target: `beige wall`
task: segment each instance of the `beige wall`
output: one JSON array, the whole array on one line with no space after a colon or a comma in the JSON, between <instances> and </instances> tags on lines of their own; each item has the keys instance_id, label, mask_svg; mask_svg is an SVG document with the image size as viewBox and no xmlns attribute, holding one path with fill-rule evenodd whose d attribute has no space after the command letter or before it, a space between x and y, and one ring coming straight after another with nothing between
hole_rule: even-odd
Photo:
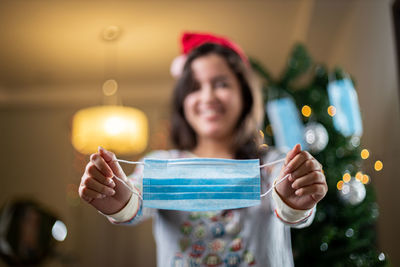
<instances>
[{"instance_id":1,"label":"beige wall","mask_svg":"<svg viewBox=\"0 0 400 267\"><path fill-rule=\"evenodd\" d=\"M115 2L112 7L108 2L97 3L96 7L87 2L80 3L78 9L72 4L50 3L46 1L24 2L5 2L0 5L0 28L4 34L0 37L0 58L7 59L0 62L0 141L1 153L0 205L13 196L32 196L59 214L68 226L69 234L65 242L57 245L59 249L74 256L81 266L155 266L155 249L151 233L151 221L137 227L117 227L110 224L93 209L84 204L71 205L66 192L67 184L78 184L85 160L77 156L70 143L70 121L74 112L83 107L101 103L100 87L104 77L103 69L95 67L103 63L102 48L85 43L87 36L110 24L125 25L125 38L119 54L130 56L129 44L133 47L137 39L129 38L131 31L139 31L141 38L150 39L152 31L159 33L162 25L167 27L158 44L138 47L141 52L149 55L129 60L120 57L120 92L125 105L130 105L143 109L150 119L153 143L157 143L158 133L162 130L159 121L167 118L169 95L173 82L168 73L169 62L177 54L176 43L177 33L184 29L212 30L233 37L251 55L259 59L277 75L281 71L293 42L299 40L306 42L315 60L326 63L331 67L337 64L344 67L358 80L357 88L364 121L364 134L361 145L371 150L371 159L365 163L365 171L370 174L377 192L380 214L378 231L380 247L392 257L393 266L400 265L400 257L397 242L399 235L400 215L397 207L400 197L395 191L400 185L395 165L400 162L400 133L399 100L389 0L331 1L220 1L216 4L209 1L173 1L169 6L156 1L131 3ZM378 174L371 169L373 159L383 159L385 169ZM61 51L49 47L49 40L58 43L61 39L66 44ZM34 22L38 33L24 43L24 33L35 31ZM77 27L69 29L67 20L74 20ZM31 52L41 46L41 58ZM82 45L97 50L98 58ZM41 35L47 42L31 41ZM85 14L90 14L90 23L85 24ZM20 20L25 17L25 21L13 22L14 17ZM63 12L64 16L56 17L57 12ZM175 18L180 15L184 17L184 21ZM59 25L47 29L45 25ZM106 10L112 10L112 17Z\"/></svg>"}]
</instances>

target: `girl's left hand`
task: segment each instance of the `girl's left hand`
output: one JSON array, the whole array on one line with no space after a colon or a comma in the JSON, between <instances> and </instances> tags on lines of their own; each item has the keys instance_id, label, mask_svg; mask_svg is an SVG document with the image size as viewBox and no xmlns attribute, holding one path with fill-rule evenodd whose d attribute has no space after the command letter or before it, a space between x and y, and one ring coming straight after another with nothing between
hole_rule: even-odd
<instances>
[{"instance_id":1,"label":"girl's left hand","mask_svg":"<svg viewBox=\"0 0 400 267\"><path fill-rule=\"evenodd\" d=\"M279 178L275 181L278 181L288 174L290 177L275 187L277 192L285 203L294 209L303 210L311 209L317 203L326 195L328 189L325 177L322 171L322 166L310 153L301 150L301 146L298 144L287 154L285 163L280 173Z\"/></svg>"}]
</instances>

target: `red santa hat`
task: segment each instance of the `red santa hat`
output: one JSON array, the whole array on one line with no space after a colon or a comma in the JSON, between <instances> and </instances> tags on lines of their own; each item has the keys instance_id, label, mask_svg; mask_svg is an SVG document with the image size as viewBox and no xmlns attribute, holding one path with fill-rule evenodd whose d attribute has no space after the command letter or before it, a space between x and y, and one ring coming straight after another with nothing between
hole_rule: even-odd
<instances>
[{"instance_id":1,"label":"red santa hat","mask_svg":"<svg viewBox=\"0 0 400 267\"><path fill-rule=\"evenodd\" d=\"M224 37L220 36L213 35L209 33L202 33L184 32L181 37L181 55L174 59L171 65L171 73L173 77L177 78L181 75L184 65L186 61L186 56L194 49L206 43L212 43L217 44L230 49L234 51L235 53L239 55L243 62L249 65L249 61L247 57L241 48L236 44L230 40Z\"/></svg>"}]
</instances>

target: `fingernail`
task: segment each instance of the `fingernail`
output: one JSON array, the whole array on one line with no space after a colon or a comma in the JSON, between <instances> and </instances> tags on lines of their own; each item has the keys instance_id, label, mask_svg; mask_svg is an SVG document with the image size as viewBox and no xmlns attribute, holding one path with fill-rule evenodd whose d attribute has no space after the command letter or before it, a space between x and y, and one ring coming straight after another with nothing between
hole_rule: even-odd
<instances>
[{"instance_id":1,"label":"fingernail","mask_svg":"<svg viewBox=\"0 0 400 267\"><path fill-rule=\"evenodd\" d=\"M289 173L290 169L290 167L286 167L284 170L285 173Z\"/></svg>"},{"instance_id":2,"label":"fingernail","mask_svg":"<svg viewBox=\"0 0 400 267\"><path fill-rule=\"evenodd\" d=\"M101 197L102 199L106 197L107 196L103 194L102 196L101 194Z\"/></svg>"},{"instance_id":3,"label":"fingernail","mask_svg":"<svg viewBox=\"0 0 400 267\"><path fill-rule=\"evenodd\" d=\"M98 150L101 151L103 151L104 150L102 146L98 146Z\"/></svg>"},{"instance_id":4,"label":"fingernail","mask_svg":"<svg viewBox=\"0 0 400 267\"><path fill-rule=\"evenodd\" d=\"M293 184L295 183L291 184L291 186L294 190L296 188L295 184Z\"/></svg>"},{"instance_id":5,"label":"fingernail","mask_svg":"<svg viewBox=\"0 0 400 267\"><path fill-rule=\"evenodd\" d=\"M107 194L111 196L115 194L115 190L108 188L107 190Z\"/></svg>"},{"instance_id":6,"label":"fingernail","mask_svg":"<svg viewBox=\"0 0 400 267\"><path fill-rule=\"evenodd\" d=\"M110 178L108 179L107 180L107 184L111 186L111 187L115 187L115 185L114 181Z\"/></svg>"},{"instance_id":7,"label":"fingernail","mask_svg":"<svg viewBox=\"0 0 400 267\"><path fill-rule=\"evenodd\" d=\"M296 190L295 193L297 196L300 196L300 191L298 190Z\"/></svg>"}]
</instances>

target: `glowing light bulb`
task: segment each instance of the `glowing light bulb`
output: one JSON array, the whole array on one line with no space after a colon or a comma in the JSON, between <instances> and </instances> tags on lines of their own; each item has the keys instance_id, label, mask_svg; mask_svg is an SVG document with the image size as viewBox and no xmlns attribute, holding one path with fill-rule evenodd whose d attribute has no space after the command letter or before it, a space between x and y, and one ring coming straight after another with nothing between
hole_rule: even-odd
<instances>
[{"instance_id":1,"label":"glowing light bulb","mask_svg":"<svg viewBox=\"0 0 400 267\"><path fill-rule=\"evenodd\" d=\"M342 190L344 182L341 180L339 181L338 181L337 185L337 189L340 190Z\"/></svg>"},{"instance_id":2,"label":"glowing light bulb","mask_svg":"<svg viewBox=\"0 0 400 267\"><path fill-rule=\"evenodd\" d=\"M342 178L345 183L346 183L350 182L351 178L351 175L349 173L345 173L343 176L343 178Z\"/></svg>"},{"instance_id":3,"label":"glowing light bulb","mask_svg":"<svg viewBox=\"0 0 400 267\"><path fill-rule=\"evenodd\" d=\"M363 176L362 172L357 172L355 176L355 178L359 181L361 181Z\"/></svg>"},{"instance_id":4,"label":"glowing light bulb","mask_svg":"<svg viewBox=\"0 0 400 267\"><path fill-rule=\"evenodd\" d=\"M363 159L367 159L369 156L370 155L368 150L367 149L363 149L361 152L361 158Z\"/></svg>"},{"instance_id":5,"label":"glowing light bulb","mask_svg":"<svg viewBox=\"0 0 400 267\"><path fill-rule=\"evenodd\" d=\"M364 184L367 184L370 180L369 176L365 174L364 174L362 178L362 181L360 181Z\"/></svg>"},{"instance_id":6,"label":"glowing light bulb","mask_svg":"<svg viewBox=\"0 0 400 267\"><path fill-rule=\"evenodd\" d=\"M301 111L303 115L303 116L308 117L310 116L312 112L311 108L307 105L304 105L301 110Z\"/></svg>"},{"instance_id":7,"label":"glowing light bulb","mask_svg":"<svg viewBox=\"0 0 400 267\"><path fill-rule=\"evenodd\" d=\"M65 225L62 221L58 220L54 223L54 224L52 228L52 234L53 238L60 242L65 240L65 239L67 235L67 229Z\"/></svg>"},{"instance_id":8,"label":"glowing light bulb","mask_svg":"<svg viewBox=\"0 0 400 267\"><path fill-rule=\"evenodd\" d=\"M328 114L332 117L336 114L336 108L335 107L331 105L332 106L329 106L327 110Z\"/></svg>"},{"instance_id":9,"label":"glowing light bulb","mask_svg":"<svg viewBox=\"0 0 400 267\"><path fill-rule=\"evenodd\" d=\"M117 135L124 131L125 126L124 121L122 118L118 117L110 117L105 121L104 126L105 131L111 135Z\"/></svg>"},{"instance_id":10,"label":"glowing light bulb","mask_svg":"<svg viewBox=\"0 0 400 267\"><path fill-rule=\"evenodd\" d=\"M374 165L374 169L377 171L381 171L383 169L383 165L382 161L378 160L377 160Z\"/></svg>"}]
</instances>

